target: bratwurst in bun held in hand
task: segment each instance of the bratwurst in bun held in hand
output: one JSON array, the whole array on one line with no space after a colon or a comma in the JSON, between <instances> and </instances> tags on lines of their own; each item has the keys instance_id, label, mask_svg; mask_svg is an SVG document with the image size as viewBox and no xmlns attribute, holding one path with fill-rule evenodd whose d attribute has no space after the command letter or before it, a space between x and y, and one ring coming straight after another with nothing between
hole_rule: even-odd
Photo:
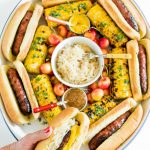
<instances>
[{"instance_id":1,"label":"bratwurst in bun held in hand","mask_svg":"<svg viewBox=\"0 0 150 150\"><path fill-rule=\"evenodd\" d=\"M19 7L14 14L12 18L9 22L5 30L5 32L2 41L2 51L4 55L7 60L12 62L13 61L16 59L22 61L24 60L28 52L32 41L34 36L34 34L38 25L38 24L43 12L43 8L42 6L38 4L34 5L31 3L30 2L26 2L20 6Z\"/></svg>"},{"instance_id":2,"label":"bratwurst in bun held in hand","mask_svg":"<svg viewBox=\"0 0 150 150\"><path fill-rule=\"evenodd\" d=\"M23 124L28 123L32 120L34 120L38 118L39 117L39 113L35 114L32 111L33 108L38 107L38 104L31 85L29 77L26 70L23 65L20 61L17 61L13 62L13 65L2 65L0 68L1 80L0 93L2 97L3 102L7 113L11 120L13 122L17 124Z\"/></svg>"},{"instance_id":3,"label":"bratwurst in bun held in hand","mask_svg":"<svg viewBox=\"0 0 150 150\"><path fill-rule=\"evenodd\" d=\"M75 150L79 150L83 142L88 131L89 125L89 119L87 115L85 113L81 112L80 113L78 109L71 107L69 107L64 110L57 116L51 121L50 125L52 126L53 130L53 132L51 136L47 139L39 143L38 144L35 149L36 150Z\"/></svg>"}]
</instances>

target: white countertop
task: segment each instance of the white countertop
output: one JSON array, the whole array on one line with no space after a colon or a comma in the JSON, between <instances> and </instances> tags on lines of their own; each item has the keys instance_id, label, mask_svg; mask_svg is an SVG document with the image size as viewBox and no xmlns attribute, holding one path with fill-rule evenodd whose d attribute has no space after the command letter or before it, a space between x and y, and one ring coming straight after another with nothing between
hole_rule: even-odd
<instances>
[{"instance_id":1,"label":"white countertop","mask_svg":"<svg viewBox=\"0 0 150 150\"><path fill-rule=\"evenodd\" d=\"M135 138L125 149L126 150L149 150L150 148L150 115L149 115L143 127ZM0 34L2 30L7 18L8 18L9 14L13 9L15 6L20 0L0 0L0 12L1 16L0 27ZM4 146L5 145L10 143L15 142L15 139L9 130L3 119L1 112L0 114L0 147ZM135 0L139 6L142 10L146 18L148 19L150 19L150 12L149 5L149 1L147 0ZM149 24L150 22L150 20L149 20Z\"/></svg>"}]
</instances>

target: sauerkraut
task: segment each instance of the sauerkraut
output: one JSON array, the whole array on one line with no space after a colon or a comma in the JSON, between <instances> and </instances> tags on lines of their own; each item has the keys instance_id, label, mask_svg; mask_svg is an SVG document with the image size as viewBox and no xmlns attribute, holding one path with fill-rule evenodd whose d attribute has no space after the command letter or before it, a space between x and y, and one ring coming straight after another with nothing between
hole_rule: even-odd
<instances>
[{"instance_id":1,"label":"sauerkraut","mask_svg":"<svg viewBox=\"0 0 150 150\"><path fill-rule=\"evenodd\" d=\"M63 47L60 51L57 56L56 63L57 72L58 72L62 79L69 83L78 85L85 84L89 82L95 78L99 71L99 63L98 58L96 58L90 59L87 54L90 53L94 53L91 48L84 44L79 44L75 43L77 44L69 44Z\"/></svg>"}]
</instances>

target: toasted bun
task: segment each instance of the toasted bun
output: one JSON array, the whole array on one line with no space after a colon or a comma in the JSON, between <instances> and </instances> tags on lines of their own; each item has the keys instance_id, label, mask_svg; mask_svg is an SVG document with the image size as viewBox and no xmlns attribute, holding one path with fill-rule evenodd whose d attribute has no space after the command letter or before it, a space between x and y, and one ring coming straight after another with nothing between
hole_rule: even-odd
<instances>
[{"instance_id":1,"label":"toasted bun","mask_svg":"<svg viewBox=\"0 0 150 150\"><path fill-rule=\"evenodd\" d=\"M131 87L133 96L134 99L138 101L145 100L150 97L150 64L149 66L150 62L150 55L149 51L150 47L150 40L146 39L142 39L139 43L145 47L147 59L147 68L148 84L148 88L147 93L143 95L141 89L140 81L140 77L139 75L140 73L139 68L139 64L138 55L139 49L138 42L136 40L132 40L128 42L126 46L127 48L127 52L132 55L132 59L128 60L129 67L129 71Z\"/></svg>"},{"instance_id":2,"label":"toasted bun","mask_svg":"<svg viewBox=\"0 0 150 150\"><path fill-rule=\"evenodd\" d=\"M98 1L104 8L111 17L120 28L130 39L134 39L139 40L144 36L145 36L146 32L146 26L144 21L139 13L130 1L131 0L123 0L123 2L126 6L127 8L131 13L135 19L139 27L139 30L141 31L138 32L131 27L124 18L120 11L117 7L112 0L98 0ZM143 25L143 26L140 25L144 24Z\"/></svg>"},{"instance_id":3,"label":"toasted bun","mask_svg":"<svg viewBox=\"0 0 150 150\"><path fill-rule=\"evenodd\" d=\"M142 99L145 100L147 100L150 96L150 40L148 39L141 39L139 42L139 44L143 45L145 48L147 59L147 72L148 82L147 80L148 84L147 83L148 87L146 94L144 94Z\"/></svg>"},{"instance_id":4,"label":"toasted bun","mask_svg":"<svg viewBox=\"0 0 150 150\"><path fill-rule=\"evenodd\" d=\"M26 93L32 109L39 106L38 105L38 104L32 88L29 77L26 71L26 70L23 65L20 61L15 61L13 66L8 65L4 65L0 67L1 81L0 91L2 98L6 111L12 122L16 123L17 124L24 124L30 122L30 121L38 118L39 117L39 113L35 114L32 113L30 116L24 116L21 112L18 106L16 98L10 84L9 80L7 76L7 72L9 68L14 68L17 70L20 77L23 83Z\"/></svg>"},{"instance_id":5,"label":"toasted bun","mask_svg":"<svg viewBox=\"0 0 150 150\"><path fill-rule=\"evenodd\" d=\"M76 139L75 143L72 146L71 150L79 150L84 139L88 131L89 125L89 119L85 113L81 112L79 112L79 110L75 108L71 107L68 108L64 110L57 116L52 120L50 125L55 129L62 126L65 123L69 122L70 119L74 118L79 122L80 126L79 131L79 135ZM38 144L35 149L36 150L46 150L44 149L50 150L49 146L53 140L54 136L54 129L53 132L51 136L47 139L39 143ZM55 133L58 134L59 136L59 133Z\"/></svg>"},{"instance_id":6,"label":"toasted bun","mask_svg":"<svg viewBox=\"0 0 150 150\"><path fill-rule=\"evenodd\" d=\"M141 105L139 105L129 117L120 129L111 136L100 145L96 150L114 150L116 149L130 137L138 127L141 121L143 114L143 110Z\"/></svg>"},{"instance_id":7,"label":"toasted bun","mask_svg":"<svg viewBox=\"0 0 150 150\"><path fill-rule=\"evenodd\" d=\"M138 101L142 100L142 93L140 84L139 67L139 62L138 57L137 55L139 51L139 47L137 42L136 40L133 40L129 41L126 45L127 49L127 53L131 54L132 58L133 59L128 60L129 70L130 79L132 94L133 94L133 98Z\"/></svg>"},{"instance_id":8,"label":"toasted bun","mask_svg":"<svg viewBox=\"0 0 150 150\"><path fill-rule=\"evenodd\" d=\"M139 12L132 0L122 0L123 3L124 1L124 3L128 9L132 14L138 24L140 31L140 37L143 38L146 34L146 24L143 18L144 18L141 14L140 12L139 14Z\"/></svg>"},{"instance_id":9,"label":"toasted bun","mask_svg":"<svg viewBox=\"0 0 150 150\"><path fill-rule=\"evenodd\" d=\"M6 59L10 61L14 61L16 59L12 52L11 48L18 28L20 24L20 23L28 10L30 10L32 4L29 2L25 2L27 3L22 4L16 11L10 21L5 31L2 41L2 50L4 55ZM43 12L43 7L37 4L34 9L33 14L29 22L26 32L24 36L24 38L20 47L20 51L17 57L17 59L23 61L25 58L28 52L34 36L35 31L38 25L39 20Z\"/></svg>"},{"instance_id":10,"label":"toasted bun","mask_svg":"<svg viewBox=\"0 0 150 150\"><path fill-rule=\"evenodd\" d=\"M61 4L67 3L75 1L83 1L81 0L42 0L42 4L44 7L45 8L58 5Z\"/></svg>"},{"instance_id":11,"label":"toasted bun","mask_svg":"<svg viewBox=\"0 0 150 150\"><path fill-rule=\"evenodd\" d=\"M89 142L92 138L104 128L112 122L114 121L120 116L129 110L137 105L136 101L134 99L130 98L129 98L125 100L118 105L114 108L101 118L90 126L88 133L85 140L85 143Z\"/></svg>"}]
</instances>

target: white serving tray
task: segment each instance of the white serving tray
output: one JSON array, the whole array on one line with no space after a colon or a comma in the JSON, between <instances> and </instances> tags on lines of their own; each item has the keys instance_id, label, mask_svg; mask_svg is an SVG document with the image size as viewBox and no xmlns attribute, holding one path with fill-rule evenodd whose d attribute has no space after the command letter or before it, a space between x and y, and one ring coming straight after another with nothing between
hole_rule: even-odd
<instances>
[{"instance_id":1,"label":"white serving tray","mask_svg":"<svg viewBox=\"0 0 150 150\"><path fill-rule=\"evenodd\" d=\"M8 127L12 133L13 135L17 140L23 137L27 134L38 130L41 129L45 128L47 125L43 119L40 122L39 120L35 121L28 125L20 125L20 126L13 123L11 121L7 115L3 104L0 97L0 108L5 121ZM124 149L135 137L138 133L142 127L149 113L150 105L150 99L147 100L142 102L142 105L144 112L142 120L137 130L132 135L119 149ZM10 14L8 19L5 23L5 27L6 27L9 22L10 19L13 14L17 8L18 6L27 1L32 1L36 3L38 2L38 3L42 0L20 0L18 4L17 2L16 5L13 10ZM4 28L2 32L2 36L0 38L0 66L1 64L5 64L7 63L4 58L1 51L1 39L5 30L5 28ZM150 26L149 26L147 21L143 15L143 17L147 25L147 33L146 37L150 39ZM88 150L88 146L86 145L84 146L82 146L81 150ZM139 8L135 3L133 0L133 2L139 12L142 14L141 10ZM41 22L42 24L42 21Z\"/></svg>"}]
</instances>

